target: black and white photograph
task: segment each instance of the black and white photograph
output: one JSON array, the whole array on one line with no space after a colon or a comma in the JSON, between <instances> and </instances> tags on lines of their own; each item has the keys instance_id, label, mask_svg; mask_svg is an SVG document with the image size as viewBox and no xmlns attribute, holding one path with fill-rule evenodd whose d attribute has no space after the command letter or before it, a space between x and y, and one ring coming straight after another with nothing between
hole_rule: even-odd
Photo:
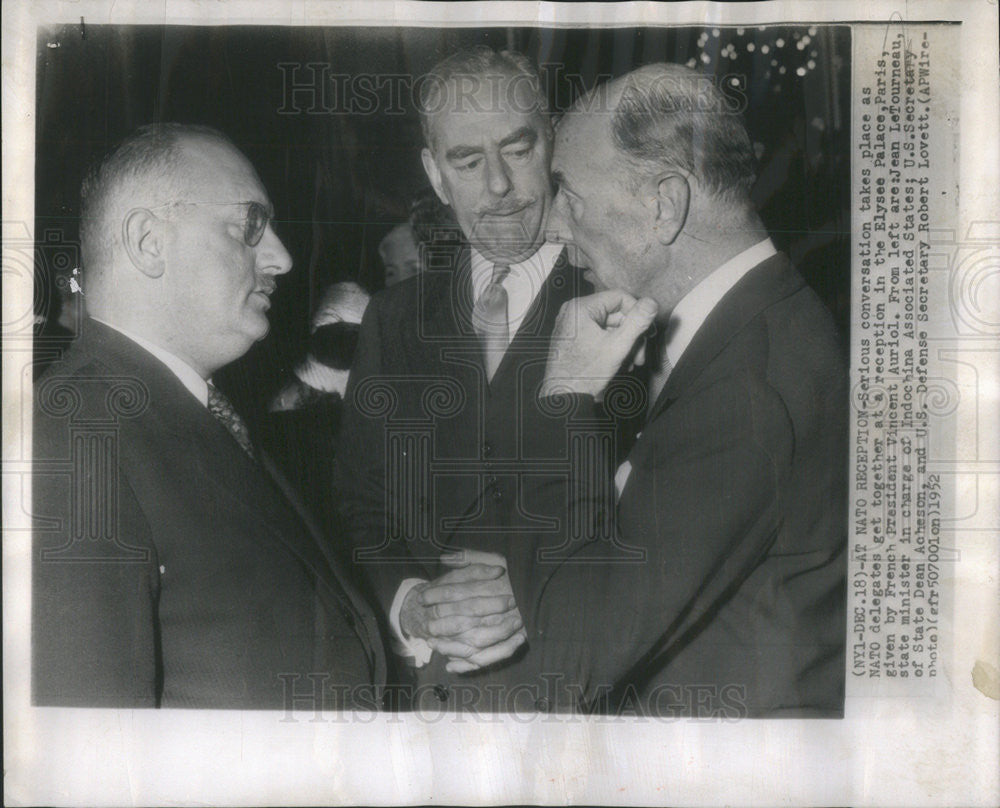
<instances>
[{"instance_id":1,"label":"black and white photograph","mask_svg":"<svg viewBox=\"0 0 1000 808\"><path fill-rule=\"evenodd\" d=\"M997 119L996 78L973 81L959 43L983 35L931 2L912 25L855 4L797 4L791 16L771 4L650 4L474 3L306 4L294 14L271 3L189 3L171 11L67 3L3 13L18 26L16 77L5 59L4 246L4 358L4 647L7 733L20 762L6 795L13 804L330 804L439 802L561 804L885 804L894 786L910 805L991 804L999 783L983 764L998 748L995 422L999 211L961 194L998 177L995 131L968 185L966 140ZM926 717L980 750L931 787L902 765L878 784L857 780L892 743L917 743ZM172 778L142 751L161 753L189 776ZM45 739L61 738L60 764L46 762ZM911 765L941 753L928 738ZM972 90L988 98L972 123ZM36 779L58 764L58 787Z\"/></svg>"}]
</instances>

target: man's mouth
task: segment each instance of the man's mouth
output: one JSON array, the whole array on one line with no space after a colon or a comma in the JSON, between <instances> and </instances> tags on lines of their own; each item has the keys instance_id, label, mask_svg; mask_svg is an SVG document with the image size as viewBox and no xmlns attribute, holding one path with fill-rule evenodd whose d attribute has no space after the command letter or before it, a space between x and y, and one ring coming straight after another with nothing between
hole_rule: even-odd
<instances>
[{"instance_id":1,"label":"man's mouth","mask_svg":"<svg viewBox=\"0 0 1000 808\"><path fill-rule=\"evenodd\" d=\"M275 284L268 284L255 289L252 294L259 296L270 308L270 297L276 289Z\"/></svg>"},{"instance_id":2,"label":"man's mouth","mask_svg":"<svg viewBox=\"0 0 1000 808\"><path fill-rule=\"evenodd\" d=\"M504 218L516 215L522 212L531 206L532 202L526 201L511 206L498 209L487 210L480 213L480 218L484 219L491 218Z\"/></svg>"}]
</instances>

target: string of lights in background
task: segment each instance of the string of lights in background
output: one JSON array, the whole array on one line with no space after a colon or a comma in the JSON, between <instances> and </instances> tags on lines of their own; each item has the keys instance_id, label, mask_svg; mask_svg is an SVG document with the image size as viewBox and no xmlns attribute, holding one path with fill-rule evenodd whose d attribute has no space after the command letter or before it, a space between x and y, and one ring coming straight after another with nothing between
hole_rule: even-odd
<instances>
[{"instance_id":1,"label":"string of lights in background","mask_svg":"<svg viewBox=\"0 0 1000 808\"><path fill-rule=\"evenodd\" d=\"M772 28L761 26L754 28L713 28L702 32L695 43L699 51L686 62L689 68L701 67L717 72L729 72L749 66L750 61L764 64L764 72L756 77L772 83L772 92L782 93L782 81L778 77L791 76L804 77L816 68L819 55L818 28L814 26L788 33L778 33Z\"/></svg>"}]
</instances>

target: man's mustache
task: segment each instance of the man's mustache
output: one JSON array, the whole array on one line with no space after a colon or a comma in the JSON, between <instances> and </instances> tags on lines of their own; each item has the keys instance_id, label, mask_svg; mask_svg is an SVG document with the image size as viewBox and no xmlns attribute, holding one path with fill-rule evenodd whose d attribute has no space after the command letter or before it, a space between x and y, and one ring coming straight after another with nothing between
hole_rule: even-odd
<instances>
[{"instance_id":1,"label":"man's mustache","mask_svg":"<svg viewBox=\"0 0 1000 808\"><path fill-rule=\"evenodd\" d=\"M507 200L501 205L478 208L475 212L477 217L492 216L507 216L521 211L534 203L535 199L516 199L514 200Z\"/></svg>"}]
</instances>

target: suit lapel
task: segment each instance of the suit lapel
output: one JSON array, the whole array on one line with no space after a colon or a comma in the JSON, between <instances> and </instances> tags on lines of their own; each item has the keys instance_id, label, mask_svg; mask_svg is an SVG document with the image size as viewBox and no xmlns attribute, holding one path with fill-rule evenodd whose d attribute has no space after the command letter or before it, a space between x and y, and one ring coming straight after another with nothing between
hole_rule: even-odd
<instances>
[{"instance_id":1,"label":"suit lapel","mask_svg":"<svg viewBox=\"0 0 1000 808\"><path fill-rule=\"evenodd\" d=\"M138 382L148 399L146 413L181 446L199 444L199 453L226 469L227 475L206 474L206 484L212 485L220 508L239 511L254 503L254 512L261 521L261 534L282 545L319 579L326 582L348 612L371 633L366 621L362 621L356 604L349 601L353 588L339 569L326 554L320 533L268 456L256 445L259 463L249 457L225 428L184 386L173 372L151 354L115 330L88 318L84 323L79 349L125 378ZM364 638L370 654L378 660L371 636ZM289 519L296 521L301 529L291 529ZM269 501L277 507L265 506Z\"/></svg>"},{"instance_id":2,"label":"suit lapel","mask_svg":"<svg viewBox=\"0 0 1000 808\"><path fill-rule=\"evenodd\" d=\"M584 279L581 270L569 263L565 247L559 255L540 292L536 297L511 343L533 339L542 341L547 346L556 318L562 305L569 300L582 295L590 294L593 290L592 285Z\"/></svg>"},{"instance_id":3,"label":"suit lapel","mask_svg":"<svg viewBox=\"0 0 1000 808\"><path fill-rule=\"evenodd\" d=\"M753 318L770 305L797 292L805 282L792 268L786 256L780 252L753 268L728 292L710 313L671 372L646 422L652 421L687 389L726 346Z\"/></svg>"},{"instance_id":4,"label":"suit lapel","mask_svg":"<svg viewBox=\"0 0 1000 808\"><path fill-rule=\"evenodd\" d=\"M173 436L178 446L186 446L203 457L213 459L213 466L226 469L226 475L206 474L206 484L215 487L215 496L235 508L245 508L247 502L256 503L261 519L268 521L268 533L280 539L294 554L314 569L321 554L302 547L282 525L281 515L263 505L277 498L282 499L262 465L249 457L221 423L204 407L163 363L123 335L95 321L87 320L90 341L86 349L108 367L140 382L148 398L147 413L157 421L157 426Z\"/></svg>"},{"instance_id":5,"label":"suit lapel","mask_svg":"<svg viewBox=\"0 0 1000 808\"><path fill-rule=\"evenodd\" d=\"M384 680L386 664L380 635L365 601L331 550L324 532L299 497L296 491L266 452L260 451L259 455L262 467L305 527L313 542L309 544L303 543L289 544L289 549L322 580L326 582L343 610L353 617L356 632L364 644L373 672L373 680L377 682Z\"/></svg>"},{"instance_id":6,"label":"suit lapel","mask_svg":"<svg viewBox=\"0 0 1000 808\"><path fill-rule=\"evenodd\" d=\"M430 344L434 347L432 360L439 369L445 363L449 374L455 374L454 362L441 363L443 358L461 355L463 363L476 366L485 380L485 365L479 338L472 325L472 312L475 301L472 280L470 247L466 244L458 248L452 247L454 257L442 263L447 269L436 270L430 263L422 274L421 301L423 322ZM582 276L582 271L570 264L565 248L559 255L541 290L532 303L499 366L490 386L495 386L505 377L523 363L526 354L543 350L547 356L548 345L555 319L563 303L575 297L592 292L592 287Z\"/></svg>"},{"instance_id":7,"label":"suit lapel","mask_svg":"<svg viewBox=\"0 0 1000 808\"><path fill-rule=\"evenodd\" d=\"M430 374L457 379L463 386L476 384L485 377L485 365L478 337L472 326L473 297L470 248L466 245L447 245L447 252L442 252L438 258L439 270L429 261L428 266L420 276L420 325L421 333L417 334L421 356L415 358L416 366L424 366Z\"/></svg>"},{"instance_id":8,"label":"suit lapel","mask_svg":"<svg viewBox=\"0 0 1000 808\"><path fill-rule=\"evenodd\" d=\"M568 251L564 248L558 257L552 269L528 310L502 359L490 387L497 386L536 356L540 362L547 359L550 340L555 320L563 304L571 299L592 292L593 286L583 278L581 269L570 264L566 256Z\"/></svg>"},{"instance_id":9,"label":"suit lapel","mask_svg":"<svg viewBox=\"0 0 1000 808\"><path fill-rule=\"evenodd\" d=\"M446 340L465 337L475 337L471 318L473 301L472 294L470 252L467 246L459 247L449 246L447 252L435 253L437 257L435 261L428 260L428 267L419 275L421 319L427 337L433 340Z\"/></svg>"}]
</instances>

